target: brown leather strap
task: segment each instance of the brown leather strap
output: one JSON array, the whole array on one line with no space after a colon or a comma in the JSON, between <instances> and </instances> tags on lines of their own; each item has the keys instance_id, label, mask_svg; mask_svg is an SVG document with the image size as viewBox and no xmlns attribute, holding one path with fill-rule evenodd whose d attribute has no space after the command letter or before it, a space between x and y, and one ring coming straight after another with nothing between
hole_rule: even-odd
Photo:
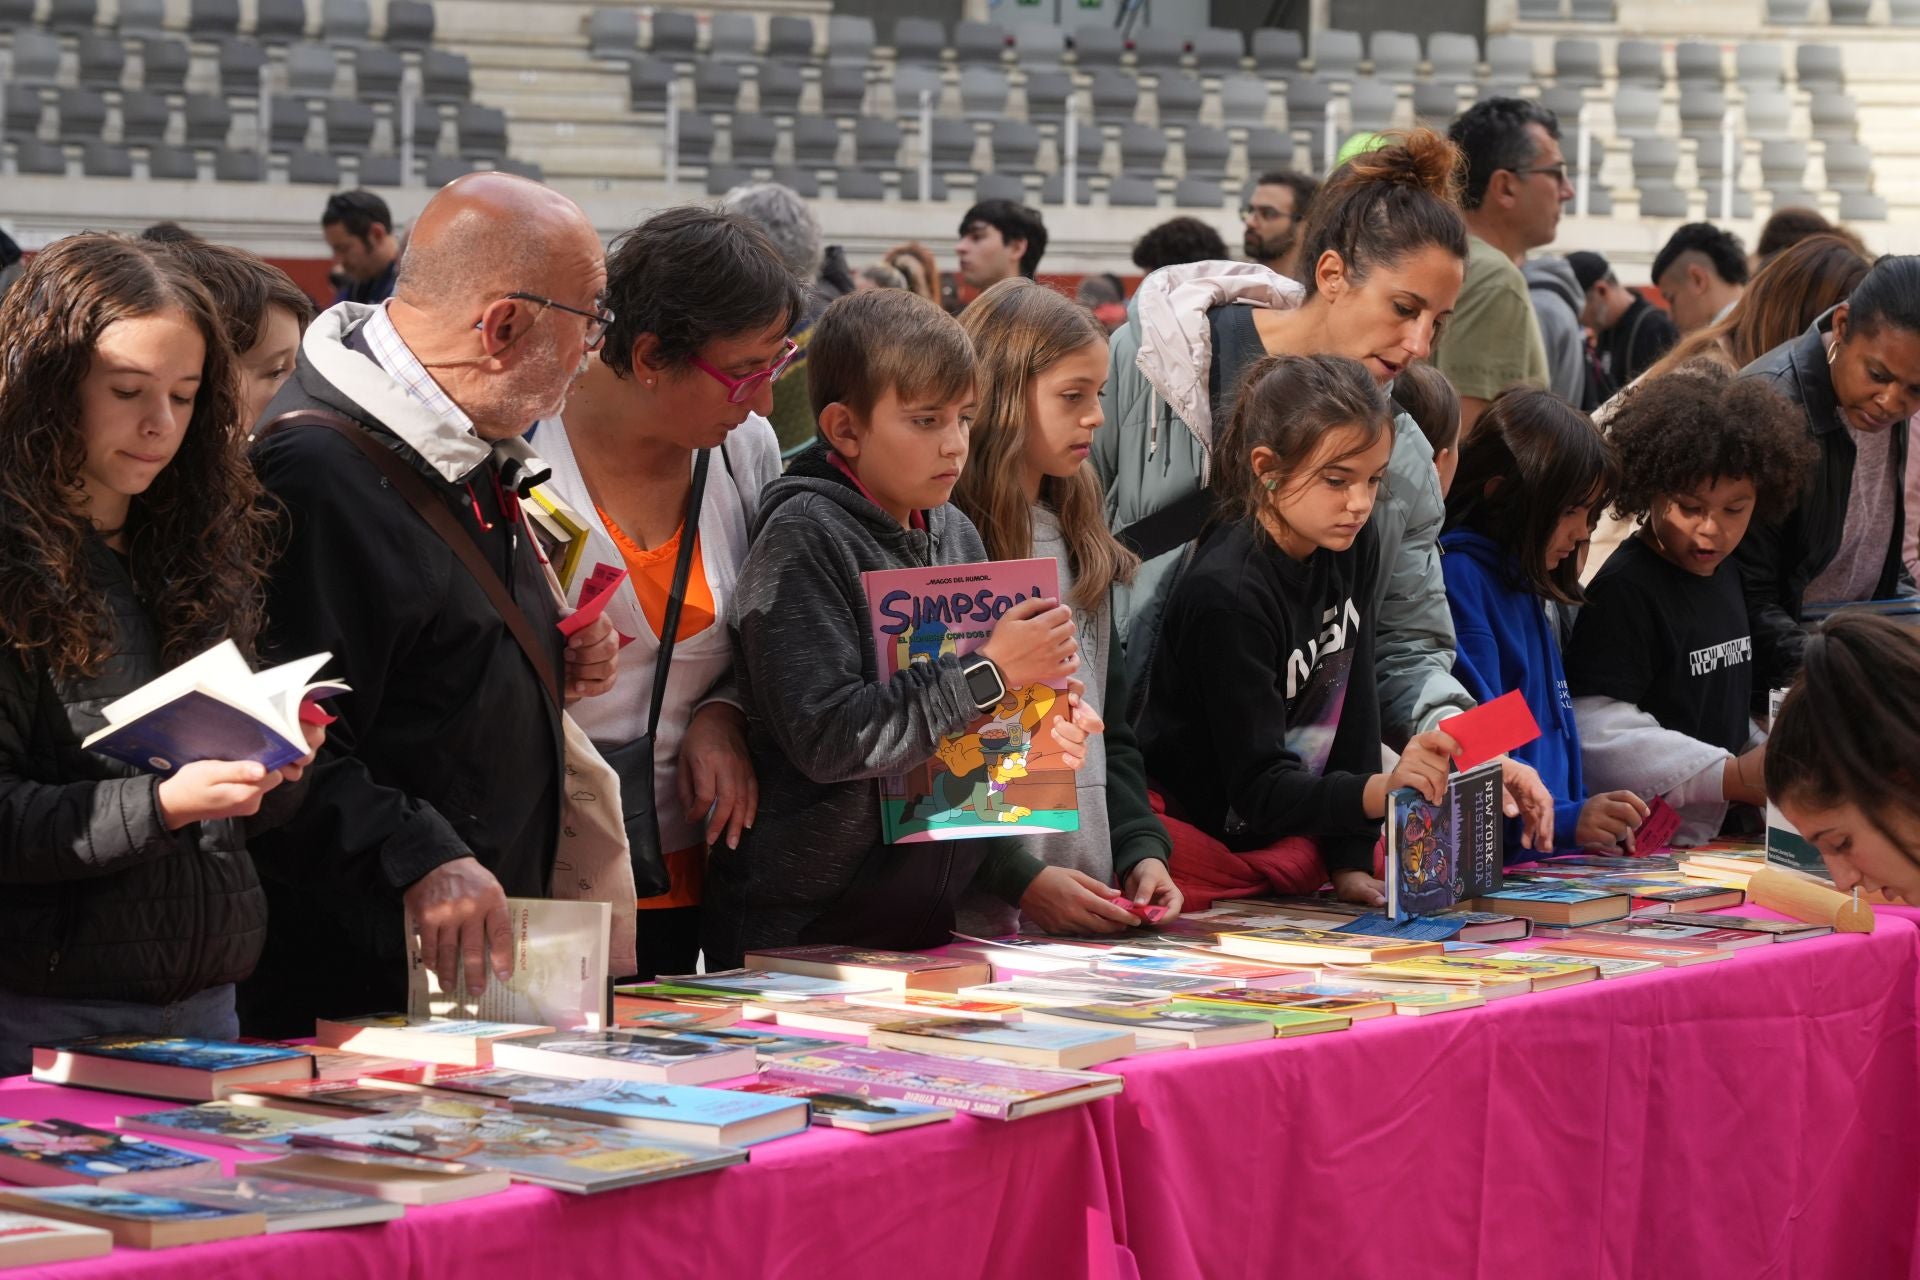
<instances>
[{"instance_id":1,"label":"brown leather strap","mask_svg":"<svg viewBox=\"0 0 1920 1280\"><path fill-rule=\"evenodd\" d=\"M254 439L262 439L286 429L309 425L327 428L353 442L424 521L441 537L481 588L522 649L556 711L563 708L557 679L529 620L469 534L411 466L390 449L377 442L365 428L345 416L327 410L303 408L280 415L255 431Z\"/></svg>"}]
</instances>

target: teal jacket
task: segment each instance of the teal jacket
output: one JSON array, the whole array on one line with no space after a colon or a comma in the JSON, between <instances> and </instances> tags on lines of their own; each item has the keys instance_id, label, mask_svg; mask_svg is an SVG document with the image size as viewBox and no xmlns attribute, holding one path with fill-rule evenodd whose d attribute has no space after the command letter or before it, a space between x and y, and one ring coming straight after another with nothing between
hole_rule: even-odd
<instances>
[{"instance_id":1,"label":"teal jacket","mask_svg":"<svg viewBox=\"0 0 1920 1280\"><path fill-rule=\"evenodd\" d=\"M1207 484L1214 423L1226 418L1209 403L1208 378L1212 357L1208 312L1220 304L1297 308L1304 298L1298 284L1254 263L1204 262L1166 268L1147 277L1128 306L1128 322L1111 336L1109 377L1101 398L1106 424L1094 437L1091 457L1104 485L1108 526L1117 533ZM1384 736L1396 747L1446 716L1476 704L1452 671L1456 645L1436 545L1445 512L1430 445L1408 415L1397 414L1390 464L1371 521L1379 536L1381 569L1372 616L1376 627L1376 676ZM1136 692L1146 689L1163 607L1192 552L1191 542L1146 562L1132 584L1113 588L1114 610L1130 681Z\"/></svg>"}]
</instances>

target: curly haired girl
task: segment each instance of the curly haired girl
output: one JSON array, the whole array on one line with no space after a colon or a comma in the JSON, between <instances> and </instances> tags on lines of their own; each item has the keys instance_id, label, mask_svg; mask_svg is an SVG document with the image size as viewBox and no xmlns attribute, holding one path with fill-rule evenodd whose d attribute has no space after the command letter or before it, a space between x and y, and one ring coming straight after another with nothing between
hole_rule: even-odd
<instances>
[{"instance_id":1,"label":"curly haired girl","mask_svg":"<svg viewBox=\"0 0 1920 1280\"><path fill-rule=\"evenodd\" d=\"M1596 785L1664 796L1683 815L1682 838L1710 839L1727 819L1728 805L1764 803L1763 754L1751 723L1752 645L1741 579L1731 557L1755 517L1776 522L1791 510L1816 455L1794 407L1761 382L1735 381L1717 364L1702 362L1645 382L1624 399L1611 424L1623 474L1614 502L1616 515L1640 520L1640 532L1623 544L1592 582L1565 658L1588 778Z\"/></svg>"}]
</instances>

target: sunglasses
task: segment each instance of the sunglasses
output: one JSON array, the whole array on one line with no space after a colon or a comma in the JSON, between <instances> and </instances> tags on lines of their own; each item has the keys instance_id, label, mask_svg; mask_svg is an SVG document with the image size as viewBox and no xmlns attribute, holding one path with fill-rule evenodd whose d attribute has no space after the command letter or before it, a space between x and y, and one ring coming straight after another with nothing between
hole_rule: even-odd
<instances>
[{"instance_id":1,"label":"sunglasses","mask_svg":"<svg viewBox=\"0 0 1920 1280\"><path fill-rule=\"evenodd\" d=\"M782 351L770 366L736 378L721 371L698 357L692 358L691 364L727 388L729 404L743 404L752 399L763 386L777 381L797 356L799 344L789 337L785 341Z\"/></svg>"}]
</instances>

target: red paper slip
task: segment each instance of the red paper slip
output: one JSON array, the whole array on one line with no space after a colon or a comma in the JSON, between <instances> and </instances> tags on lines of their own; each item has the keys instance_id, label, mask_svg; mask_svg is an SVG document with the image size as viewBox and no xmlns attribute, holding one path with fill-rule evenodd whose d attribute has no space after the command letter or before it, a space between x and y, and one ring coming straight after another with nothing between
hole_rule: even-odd
<instances>
[{"instance_id":1,"label":"red paper slip","mask_svg":"<svg viewBox=\"0 0 1920 1280\"><path fill-rule=\"evenodd\" d=\"M1649 815L1634 834L1634 852L1638 855L1647 856L1666 852L1681 823L1681 815L1661 797L1655 796L1649 803Z\"/></svg>"},{"instance_id":2,"label":"red paper slip","mask_svg":"<svg viewBox=\"0 0 1920 1280\"><path fill-rule=\"evenodd\" d=\"M628 578L628 571L603 564L597 566L586 582L580 607L558 622L558 628L563 635L570 637L602 615L617 589Z\"/></svg>"},{"instance_id":3,"label":"red paper slip","mask_svg":"<svg viewBox=\"0 0 1920 1280\"><path fill-rule=\"evenodd\" d=\"M1472 710L1449 717L1439 722L1437 728L1454 738L1461 748L1455 759L1456 769L1466 771L1537 739L1541 732L1522 695L1516 689Z\"/></svg>"}]
</instances>

